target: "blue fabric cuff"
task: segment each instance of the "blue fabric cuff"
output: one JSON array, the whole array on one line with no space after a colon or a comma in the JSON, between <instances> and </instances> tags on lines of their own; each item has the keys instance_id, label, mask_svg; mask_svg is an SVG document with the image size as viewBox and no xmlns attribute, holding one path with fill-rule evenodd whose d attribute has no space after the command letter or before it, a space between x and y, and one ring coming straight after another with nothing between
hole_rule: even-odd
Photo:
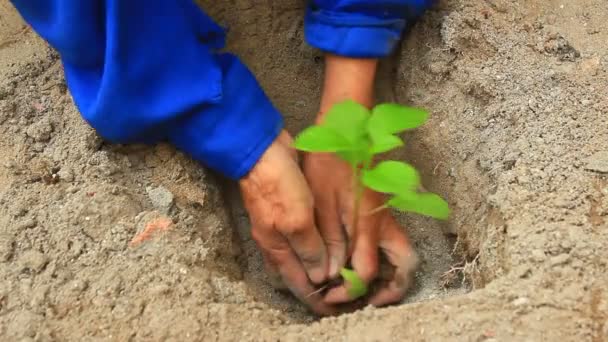
<instances>
[{"instance_id":1,"label":"blue fabric cuff","mask_svg":"<svg viewBox=\"0 0 608 342\"><path fill-rule=\"evenodd\" d=\"M307 42L320 50L338 55L357 58L380 58L389 55L394 49L397 44L406 25L406 20L399 18L381 18L360 14L334 12L320 9L308 8L305 19L305 33Z\"/></svg>"},{"instance_id":2,"label":"blue fabric cuff","mask_svg":"<svg viewBox=\"0 0 608 342\"><path fill-rule=\"evenodd\" d=\"M217 61L223 72L222 97L217 103L204 105L183 118L172 126L169 133L169 140L181 150L189 154L192 158L232 179L239 179L248 173L279 134L283 127L283 119L261 88L252 73L234 55L228 54L217 55Z\"/></svg>"}]
</instances>

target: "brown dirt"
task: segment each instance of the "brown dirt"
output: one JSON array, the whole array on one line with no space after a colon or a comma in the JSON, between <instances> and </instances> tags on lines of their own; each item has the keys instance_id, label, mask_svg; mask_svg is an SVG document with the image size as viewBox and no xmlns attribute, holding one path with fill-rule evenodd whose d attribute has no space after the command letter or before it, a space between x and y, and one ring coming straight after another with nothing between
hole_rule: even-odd
<instances>
[{"instance_id":1,"label":"brown dirt","mask_svg":"<svg viewBox=\"0 0 608 342\"><path fill-rule=\"evenodd\" d=\"M403 216L423 260L416 287L404 304L383 309L368 308L353 314L315 321L290 297L270 289L260 271L259 257L247 234L247 221L232 191L224 190L213 175L167 146L119 146L106 144L82 121L66 91L59 60L20 20L6 0L0 0L0 161L0 339L8 341L123 340L338 340L359 341L402 340L429 341L608 341L608 93L608 8L603 0L555 1L465 0L445 1L412 29L399 54L384 64L379 81L379 97L428 108L434 113L429 124L408 137L408 152L400 157L415 163L424 173L426 187L447 197L456 213L446 225L411 216ZM245 59L286 118L293 133L306 126L317 109L322 64L319 53L302 43L302 0L256 2L243 0L228 2L201 1L203 6L220 22L231 27L229 47ZM444 292L441 275L465 259L473 292L457 280ZM167 216L173 222L168 229L158 229L137 247L128 243Z\"/></svg>"}]
</instances>

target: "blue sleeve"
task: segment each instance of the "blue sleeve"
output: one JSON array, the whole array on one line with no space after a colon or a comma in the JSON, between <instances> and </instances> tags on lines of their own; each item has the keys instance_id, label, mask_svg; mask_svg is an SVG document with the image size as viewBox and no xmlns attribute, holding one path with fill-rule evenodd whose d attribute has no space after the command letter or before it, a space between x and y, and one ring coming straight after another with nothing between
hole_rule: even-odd
<instances>
[{"instance_id":1,"label":"blue sleeve","mask_svg":"<svg viewBox=\"0 0 608 342\"><path fill-rule=\"evenodd\" d=\"M433 4L436 0L311 0L305 17L305 35L309 44L324 51L338 55L359 58L376 58L388 56L397 44L405 27Z\"/></svg>"},{"instance_id":2,"label":"blue sleeve","mask_svg":"<svg viewBox=\"0 0 608 342\"><path fill-rule=\"evenodd\" d=\"M29 24L60 53L64 67L68 87L84 119L109 141L120 143L154 143L166 139L195 159L231 178L238 179L247 173L282 129L282 119L245 65L232 55L216 53L224 44L224 31L190 0L153 1L139 0L11 0Z\"/></svg>"}]
</instances>

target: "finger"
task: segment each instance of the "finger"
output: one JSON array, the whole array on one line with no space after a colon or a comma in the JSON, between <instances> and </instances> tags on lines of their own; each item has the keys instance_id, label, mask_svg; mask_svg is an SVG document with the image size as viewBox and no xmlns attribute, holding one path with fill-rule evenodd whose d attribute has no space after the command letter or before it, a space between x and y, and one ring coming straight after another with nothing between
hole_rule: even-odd
<instances>
[{"instance_id":1,"label":"finger","mask_svg":"<svg viewBox=\"0 0 608 342\"><path fill-rule=\"evenodd\" d=\"M316 216L320 234L327 248L329 264L328 277L333 280L338 277L340 269L346 264L346 238L338 213L336 203L328 199L319 199L315 202L317 203Z\"/></svg>"},{"instance_id":2,"label":"finger","mask_svg":"<svg viewBox=\"0 0 608 342\"><path fill-rule=\"evenodd\" d=\"M322 296L312 284L298 259L292 252L284 257L279 267L279 272L281 273L283 281L293 294L301 301L305 303L316 313L322 315L331 315L335 313L335 311L331 306L324 302Z\"/></svg>"},{"instance_id":3,"label":"finger","mask_svg":"<svg viewBox=\"0 0 608 342\"><path fill-rule=\"evenodd\" d=\"M268 265L275 270L279 274L283 284L301 301L306 304L316 313L322 315L329 315L334 313L333 308L324 303L322 299L310 281L302 265L292 250L287 240L277 231L273 229L262 229L255 227L258 229L252 229L252 236L260 248Z\"/></svg>"},{"instance_id":4,"label":"finger","mask_svg":"<svg viewBox=\"0 0 608 342\"><path fill-rule=\"evenodd\" d=\"M354 270L364 283L369 284L375 279L378 273L379 266L378 261L378 227L374 226L378 224L377 217L361 217L357 229L351 261ZM348 285L346 283L331 290L326 294L325 299L326 303L336 304L341 303L345 303L353 300L348 291Z\"/></svg>"},{"instance_id":5,"label":"finger","mask_svg":"<svg viewBox=\"0 0 608 342\"><path fill-rule=\"evenodd\" d=\"M391 282L384 283L382 287L374 293L374 294L369 300L369 304L378 307L387 305L397 303L402 300L406 290L401 287L397 286L395 281L389 281Z\"/></svg>"},{"instance_id":6,"label":"finger","mask_svg":"<svg viewBox=\"0 0 608 342\"><path fill-rule=\"evenodd\" d=\"M286 285L283 283L282 278L277 266L271 261L272 259L268 254L268 253L263 250L262 251L263 260L264 264L264 268L269 282L272 287L278 290L282 290L287 289Z\"/></svg>"},{"instance_id":7,"label":"finger","mask_svg":"<svg viewBox=\"0 0 608 342\"><path fill-rule=\"evenodd\" d=\"M353 201L354 195L350 187L341 192L338 196L338 203L340 203L340 207L338 208L340 221L347 238L347 251L351 250L354 241L354 237L355 233L353 225L354 225L353 219L354 205Z\"/></svg>"},{"instance_id":8,"label":"finger","mask_svg":"<svg viewBox=\"0 0 608 342\"><path fill-rule=\"evenodd\" d=\"M313 219L312 208L310 214L302 218L298 219L296 214L292 214L290 221L283 227L276 227L282 232L301 263L304 267L311 281L316 284L320 284L326 281L328 272L327 249L315 224Z\"/></svg>"},{"instance_id":9,"label":"finger","mask_svg":"<svg viewBox=\"0 0 608 342\"><path fill-rule=\"evenodd\" d=\"M418 258L405 234L403 230L391 216L388 215L383 225L379 245L390 264L395 267L394 278L384 284L377 291L369 300L369 304L376 306L382 306L398 302L402 300L406 292L413 282L414 272L418 264Z\"/></svg>"}]
</instances>

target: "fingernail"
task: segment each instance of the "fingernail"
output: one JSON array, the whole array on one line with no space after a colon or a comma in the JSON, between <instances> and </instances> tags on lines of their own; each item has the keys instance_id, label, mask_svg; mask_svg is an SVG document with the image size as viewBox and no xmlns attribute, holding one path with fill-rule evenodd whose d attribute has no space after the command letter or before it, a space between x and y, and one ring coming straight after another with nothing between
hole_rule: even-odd
<instances>
[{"instance_id":1,"label":"fingernail","mask_svg":"<svg viewBox=\"0 0 608 342\"><path fill-rule=\"evenodd\" d=\"M309 270L309 277L313 284L319 284L323 283L326 279L325 269L319 267L315 267L315 268Z\"/></svg>"},{"instance_id":2,"label":"fingernail","mask_svg":"<svg viewBox=\"0 0 608 342\"><path fill-rule=\"evenodd\" d=\"M337 257L331 257L330 261L330 265L329 274L330 278L334 278L338 276L341 267L341 263L339 258Z\"/></svg>"}]
</instances>

